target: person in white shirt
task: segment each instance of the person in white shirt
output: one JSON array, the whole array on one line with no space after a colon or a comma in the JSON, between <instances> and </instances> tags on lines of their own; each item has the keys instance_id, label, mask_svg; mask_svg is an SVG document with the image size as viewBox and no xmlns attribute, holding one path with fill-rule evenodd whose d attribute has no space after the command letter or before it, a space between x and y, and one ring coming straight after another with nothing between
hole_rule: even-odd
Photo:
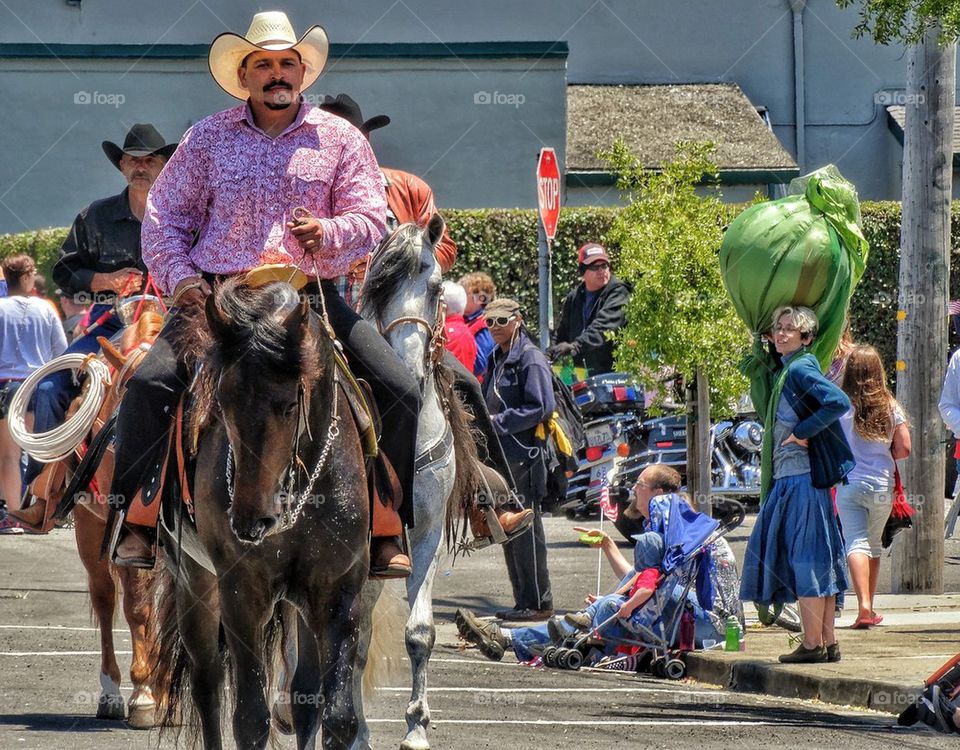
<instances>
[{"instance_id":1,"label":"person in white shirt","mask_svg":"<svg viewBox=\"0 0 960 750\"><path fill-rule=\"evenodd\" d=\"M0 298L0 489L7 506L14 510L20 509L22 494L21 451L10 435L7 425L7 410L15 392L30 374L64 351L67 345L63 329L55 311L45 299L31 295L37 275L35 262L29 255L21 254L4 259L2 269L8 285L8 296ZM7 517L5 509L0 516L0 533L18 533L22 531L18 523ZM32 429L31 414L25 420L28 429Z\"/></svg>"},{"instance_id":2,"label":"person in white shirt","mask_svg":"<svg viewBox=\"0 0 960 750\"><path fill-rule=\"evenodd\" d=\"M846 546L847 563L859 606L858 616L852 627L856 629L869 629L884 619L873 610L873 601L876 593L882 548L881 536L892 506L895 481L896 461L910 455L911 439L905 413L888 388L882 360L874 346L857 345L850 349L840 385L851 401L851 408L841 419L841 425L856 462L855 466L847 477L847 484L838 486L836 500Z\"/></svg>"}]
</instances>

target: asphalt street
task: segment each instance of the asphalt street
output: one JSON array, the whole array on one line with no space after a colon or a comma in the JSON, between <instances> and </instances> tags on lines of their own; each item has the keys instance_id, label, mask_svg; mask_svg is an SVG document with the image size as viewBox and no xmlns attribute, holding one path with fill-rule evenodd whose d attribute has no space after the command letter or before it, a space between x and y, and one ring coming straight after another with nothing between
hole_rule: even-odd
<instances>
[{"instance_id":1,"label":"asphalt street","mask_svg":"<svg viewBox=\"0 0 960 750\"><path fill-rule=\"evenodd\" d=\"M510 603L502 554L493 548L454 562L447 556L440 565L435 598L439 632L430 674L431 740L434 748L544 748L637 746L671 748L759 748L808 746L866 748L956 748L956 741L924 729L899 729L889 715L816 703L733 693L713 686L594 671L565 672L521 666L510 656L495 664L459 642L451 619L456 606L470 606L483 615ZM94 719L98 691L98 637L90 622L83 572L73 546L72 532L64 528L47 537L0 537L0 748L70 748L74 750L187 746L149 731L134 731L121 724ZM546 523L550 543L549 562L557 608L572 609L597 585L597 553L576 543L571 520L551 517ZM367 703L373 748L397 748L404 733L403 713L409 688L401 674ZM130 643L121 618L115 626L121 668L128 668ZM951 542L952 582L960 552ZM741 548L747 533L742 529L734 533L734 547ZM290 738L281 738L278 747L294 747Z\"/></svg>"}]
</instances>

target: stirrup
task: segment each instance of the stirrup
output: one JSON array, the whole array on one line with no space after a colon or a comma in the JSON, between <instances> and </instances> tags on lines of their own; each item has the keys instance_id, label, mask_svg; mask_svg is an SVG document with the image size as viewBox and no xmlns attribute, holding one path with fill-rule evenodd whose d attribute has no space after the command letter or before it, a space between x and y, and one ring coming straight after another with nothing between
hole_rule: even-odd
<instances>
[{"instance_id":1,"label":"stirrup","mask_svg":"<svg viewBox=\"0 0 960 750\"><path fill-rule=\"evenodd\" d=\"M118 546L122 540L124 529L127 534L136 533L130 528L125 525L126 511L118 511L114 526L111 535L109 545L109 558L111 563L119 567L127 567L150 570L155 567L157 556L157 539L155 534L150 546L151 554L134 557L118 557Z\"/></svg>"}]
</instances>

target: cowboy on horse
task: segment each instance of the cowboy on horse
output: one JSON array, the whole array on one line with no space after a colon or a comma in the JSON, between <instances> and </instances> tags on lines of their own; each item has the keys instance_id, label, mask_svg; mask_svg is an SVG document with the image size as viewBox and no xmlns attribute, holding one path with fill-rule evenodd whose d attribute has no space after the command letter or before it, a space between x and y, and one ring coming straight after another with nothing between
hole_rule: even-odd
<instances>
[{"instance_id":1,"label":"cowboy on horse","mask_svg":"<svg viewBox=\"0 0 960 750\"><path fill-rule=\"evenodd\" d=\"M111 491L118 517L112 555L117 564L151 568L155 560L155 531L148 525L130 524L132 505L147 506L156 498L168 448L167 435L193 375L188 350L196 328L203 325L203 307L215 284L273 263L296 267L305 278L304 294L333 331L355 374L369 383L383 419L380 447L397 474L400 498L413 498L417 428L421 397L416 381L376 328L351 309L337 291L335 280L375 248L387 228L383 176L368 142L351 124L304 101L300 94L317 80L327 59L328 43L322 27L314 26L298 39L283 12L257 13L245 37L224 32L212 42L208 62L214 81L243 104L203 119L188 130L150 192L143 220L143 260L161 290L173 296L173 307L164 329L128 384L116 425L116 462ZM410 561L396 523L374 521L370 572L373 577L403 577L410 573ZM413 502L374 503L377 513L396 513L407 528L414 526ZM528 513L519 513L516 526L529 525ZM377 537L377 525L390 532ZM258 446L244 446L255 457Z\"/></svg>"}]
</instances>

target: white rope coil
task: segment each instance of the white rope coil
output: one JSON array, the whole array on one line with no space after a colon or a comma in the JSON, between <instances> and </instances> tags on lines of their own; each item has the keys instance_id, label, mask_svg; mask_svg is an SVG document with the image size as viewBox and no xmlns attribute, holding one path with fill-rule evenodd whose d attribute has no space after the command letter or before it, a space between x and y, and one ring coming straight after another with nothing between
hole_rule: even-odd
<instances>
[{"instance_id":1,"label":"white rope coil","mask_svg":"<svg viewBox=\"0 0 960 750\"><path fill-rule=\"evenodd\" d=\"M16 392L11 402L8 417L8 425L11 436L15 443L34 459L42 463L51 463L69 456L89 433L103 402L107 385L110 380L108 367L103 361L81 353L64 354L51 361L31 374ZM26 429L25 418L30 400L37 386L42 379L55 372L83 369L87 376L88 384L81 396L81 401L75 414L53 430L35 435Z\"/></svg>"}]
</instances>

